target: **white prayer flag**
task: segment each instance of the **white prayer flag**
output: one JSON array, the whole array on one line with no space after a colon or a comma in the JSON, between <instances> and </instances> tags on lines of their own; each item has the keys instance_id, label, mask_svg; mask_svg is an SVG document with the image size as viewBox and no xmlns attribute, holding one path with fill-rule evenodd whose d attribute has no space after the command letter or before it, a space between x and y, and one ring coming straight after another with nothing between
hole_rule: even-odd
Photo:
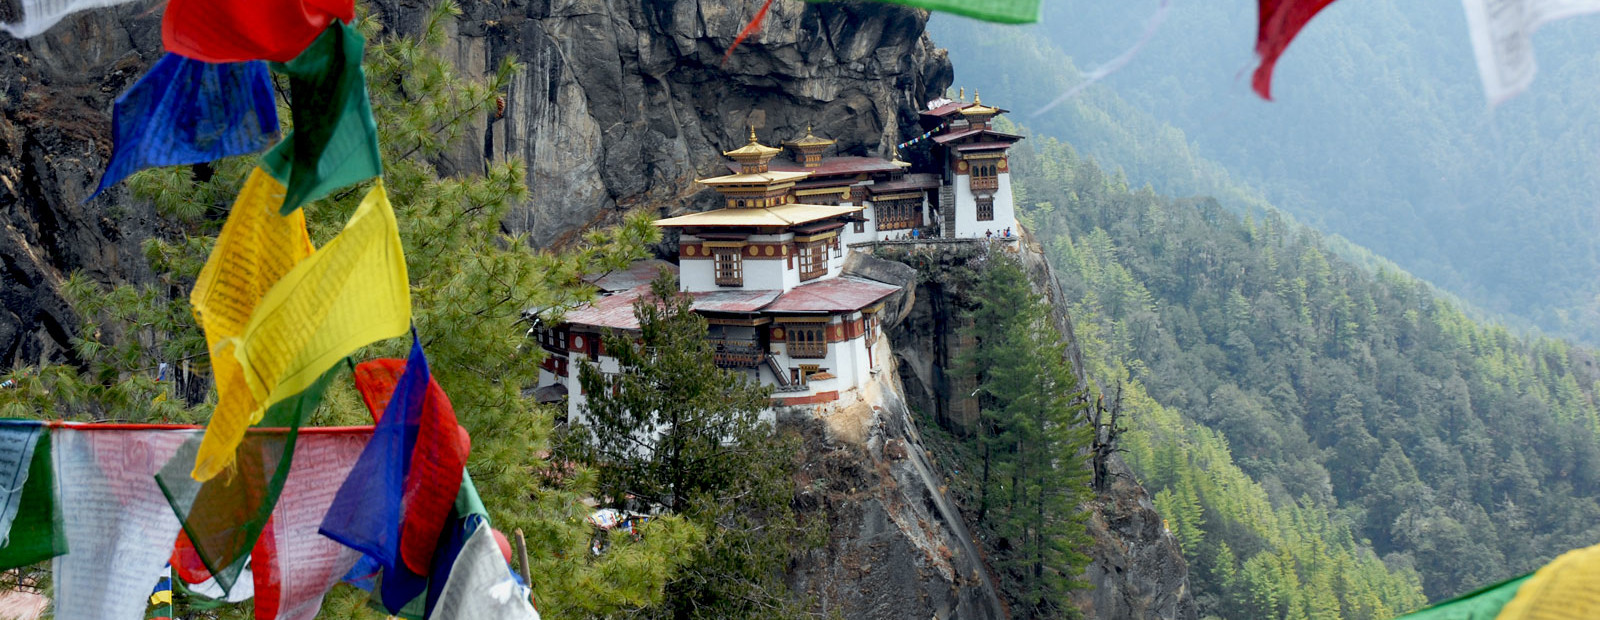
<instances>
[{"instance_id":1,"label":"white prayer flag","mask_svg":"<svg viewBox=\"0 0 1600 620\"><path fill-rule=\"evenodd\" d=\"M319 534L318 529L336 494L357 460L371 435L371 431L359 433L302 433L298 440L293 462L280 499L272 514L275 546L273 574L280 580L279 620L310 620L316 616L325 595L360 559L361 553Z\"/></svg>"},{"instance_id":2,"label":"white prayer flag","mask_svg":"<svg viewBox=\"0 0 1600 620\"><path fill-rule=\"evenodd\" d=\"M1576 15L1600 11L1600 0L1463 0L1470 34L1485 93L1491 105L1497 105L1526 89L1531 83L1537 70L1530 37L1542 24Z\"/></svg>"},{"instance_id":3,"label":"white prayer flag","mask_svg":"<svg viewBox=\"0 0 1600 620\"><path fill-rule=\"evenodd\" d=\"M0 548L8 545L11 528L20 507L23 488L29 476L29 468L39 438L44 429L42 424L0 425Z\"/></svg>"},{"instance_id":4,"label":"white prayer flag","mask_svg":"<svg viewBox=\"0 0 1600 620\"><path fill-rule=\"evenodd\" d=\"M487 522L479 521L478 527L467 540L455 561L430 620L539 620L539 616L529 600L527 590L516 582Z\"/></svg>"},{"instance_id":5,"label":"white prayer flag","mask_svg":"<svg viewBox=\"0 0 1600 620\"><path fill-rule=\"evenodd\" d=\"M154 477L183 442L199 430L134 430L54 428L52 432L52 454L69 553L53 559L55 616L59 620L138 620L144 617L155 574L160 572L171 556L181 526Z\"/></svg>"},{"instance_id":6,"label":"white prayer flag","mask_svg":"<svg viewBox=\"0 0 1600 620\"><path fill-rule=\"evenodd\" d=\"M130 2L133 0L21 0L23 21L12 24L0 24L0 29L19 39L32 37L41 34L69 15L81 11L114 6Z\"/></svg>"}]
</instances>

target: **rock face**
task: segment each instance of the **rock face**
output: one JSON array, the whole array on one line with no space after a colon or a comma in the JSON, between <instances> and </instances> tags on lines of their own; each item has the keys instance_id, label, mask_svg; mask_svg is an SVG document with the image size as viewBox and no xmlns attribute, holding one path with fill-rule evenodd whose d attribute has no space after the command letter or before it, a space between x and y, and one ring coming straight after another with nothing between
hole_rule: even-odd
<instances>
[{"instance_id":1,"label":"rock face","mask_svg":"<svg viewBox=\"0 0 1600 620\"><path fill-rule=\"evenodd\" d=\"M1094 587L1076 592L1072 602L1090 618L1125 619L1195 620L1199 614L1187 583L1187 566L1174 537L1167 533L1150 497L1123 462L1113 454L1109 467L1112 482L1090 505L1091 562L1083 578ZM987 253L972 246L922 250L893 258L913 263L919 272L908 319L886 330L892 341L906 404L954 432L967 432L975 422L973 411L962 404L972 387L954 363L963 347L961 309L974 303L967 295L982 272ZM1053 271L1035 242L1025 232L1017 253L1036 291L1051 303L1058 330L1069 340L1068 354L1081 374L1083 367L1064 298Z\"/></svg>"},{"instance_id":2,"label":"rock face","mask_svg":"<svg viewBox=\"0 0 1600 620\"><path fill-rule=\"evenodd\" d=\"M504 111L487 111L442 164L447 171L479 172L490 159L516 156L528 163L531 198L504 223L540 246L556 245L588 227L614 221L625 210L675 211L709 206L713 192L695 187L694 178L723 173L720 151L742 146L752 124L768 145L794 138L808 126L837 139L840 154L880 153L913 129L919 104L948 86L952 73L947 56L924 35L927 13L887 4L774 1L764 26L723 63L723 53L760 6L760 1L696 0L459 0L463 13L452 25L451 51L466 75L484 75L509 55L526 65L504 96ZM41 36L22 42L0 34L0 291L0 368L70 359L69 332L79 323L57 290L64 275L81 270L102 283L145 282L153 278L138 248L150 236L182 233L120 189L86 204L110 153L111 103L160 56L160 2L141 0L128 5L79 13ZM433 0L374 0L367 4L388 30L415 32ZM0 2L0 21L20 20L15 2Z\"/></svg>"}]
</instances>

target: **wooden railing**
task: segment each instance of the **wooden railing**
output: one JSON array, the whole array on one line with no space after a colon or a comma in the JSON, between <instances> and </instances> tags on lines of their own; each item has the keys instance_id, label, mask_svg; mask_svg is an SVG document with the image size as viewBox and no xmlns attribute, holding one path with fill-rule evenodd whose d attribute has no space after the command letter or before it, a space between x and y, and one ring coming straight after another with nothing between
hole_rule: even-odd
<instances>
[{"instance_id":1,"label":"wooden railing","mask_svg":"<svg viewBox=\"0 0 1600 620\"><path fill-rule=\"evenodd\" d=\"M729 339L710 339L714 352L714 361L717 366L725 368L756 368L761 364L766 354L758 342L751 340Z\"/></svg>"},{"instance_id":2,"label":"wooden railing","mask_svg":"<svg viewBox=\"0 0 1600 620\"><path fill-rule=\"evenodd\" d=\"M982 177L972 176L969 187L973 190L997 190L999 185L998 181L998 177Z\"/></svg>"},{"instance_id":3,"label":"wooden railing","mask_svg":"<svg viewBox=\"0 0 1600 620\"><path fill-rule=\"evenodd\" d=\"M802 342L791 340L787 342L787 351L789 356L795 358L822 358L826 357L826 342Z\"/></svg>"}]
</instances>

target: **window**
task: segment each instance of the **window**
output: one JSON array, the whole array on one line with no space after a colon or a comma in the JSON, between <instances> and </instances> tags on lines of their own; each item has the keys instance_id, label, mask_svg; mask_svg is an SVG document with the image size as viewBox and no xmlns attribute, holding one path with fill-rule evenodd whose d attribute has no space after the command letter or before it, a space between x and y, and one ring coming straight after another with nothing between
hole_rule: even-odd
<instances>
[{"instance_id":1,"label":"window","mask_svg":"<svg viewBox=\"0 0 1600 620\"><path fill-rule=\"evenodd\" d=\"M842 244L840 238L836 236L833 239L833 254L834 258L840 258L842 255Z\"/></svg>"},{"instance_id":2,"label":"window","mask_svg":"<svg viewBox=\"0 0 1600 620\"><path fill-rule=\"evenodd\" d=\"M715 282L718 286L742 286L742 260L741 247L714 248Z\"/></svg>"},{"instance_id":3,"label":"window","mask_svg":"<svg viewBox=\"0 0 1600 620\"><path fill-rule=\"evenodd\" d=\"M899 230L919 227L923 225L922 201L921 197L913 197L878 201L874 203L874 211L878 215L878 230Z\"/></svg>"},{"instance_id":4,"label":"window","mask_svg":"<svg viewBox=\"0 0 1600 620\"><path fill-rule=\"evenodd\" d=\"M854 222L854 233L865 233L865 220L859 220Z\"/></svg>"},{"instance_id":5,"label":"window","mask_svg":"<svg viewBox=\"0 0 1600 620\"><path fill-rule=\"evenodd\" d=\"M994 201L992 197L980 197L976 199L977 209L977 221L990 221L994 220Z\"/></svg>"},{"instance_id":6,"label":"window","mask_svg":"<svg viewBox=\"0 0 1600 620\"><path fill-rule=\"evenodd\" d=\"M793 358L821 358L826 357L826 347L825 324L792 324L786 328L786 339L788 355Z\"/></svg>"},{"instance_id":7,"label":"window","mask_svg":"<svg viewBox=\"0 0 1600 620\"><path fill-rule=\"evenodd\" d=\"M992 161L988 161L983 163L974 162L971 166L971 188L975 190L984 189L998 189L997 165Z\"/></svg>"},{"instance_id":8,"label":"window","mask_svg":"<svg viewBox=\"0 0 1600 620\"><path fill-rule=\"evenodd\" d=\"M829 268L828 253L827 254L829 240L824 239L816 241L806 242L799 245L799 273L801 281L813 279L826 274Z\"/></svg>"}]
</instances>

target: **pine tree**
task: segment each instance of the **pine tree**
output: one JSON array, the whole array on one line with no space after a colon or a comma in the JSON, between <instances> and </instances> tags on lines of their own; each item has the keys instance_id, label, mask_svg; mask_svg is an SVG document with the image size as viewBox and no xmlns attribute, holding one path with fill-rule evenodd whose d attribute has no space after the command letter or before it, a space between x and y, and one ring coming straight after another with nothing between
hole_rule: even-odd
<instances>
[{"instance_id":1,"label":"pine tree","mask_svg":"<svg viewBox=\"0 0 1600 620\"><path fill-rule=\"evenodd\" d=\"M646 612L652 618L788 617L800 614L800 602L788 599L781 577L791 555L815 540L813 531L799 523L791 507L797 442L779 434L763 417L772 391L747 376L715 366L704 319L692 310L692 297L678 292L676 278L664 271L633 307L640 326L638 334L612 333L602 338L605 351L618 362L621 371L611 375L587 359L579 367L579 381L586 396L583 425L572 432L578 451L599 473L601 489L613 506L624 509L661 510L683 516L704 530L706 542L689 556L680 576L669 585L666 603Z\"/></svg>"},{"instance_id":2,"label":"pine tree","mask_svg":"<svg viewBox=\"0 0 1600 620\"><path fill-rule=\"evenodd\" d=\"M1020 617L1073 617L1078 611L1065 602L1068 591L1082 585L1077 579L1089 560L1082 551L1089 543L1082 506L1091 496L1088 448L1092 430L1087 422L1083 395L1065 354L1065 343L1051 321L1050 308L1029 288L1026 277L1014 259L992 254L979 286L979 305L973 312L976 346L964 358L964 367L980 373L978 391L984 395L982 421L978 439L984 458L980 519L1000 538L994 564L1008 577L1005 589ZM988 490L991 480L999 483L994 491Z\"/></svg>"},{"instance_id":3,"label":"pine tree","mask_svg":"<svg viewBox=\"0 0 1600 620\"><path fill-rule=\"evenodd\" d=\"M580 242L556 252L534 250L524 237L505 234L500 225L509 209L527 198L525 165L516 159L492 162L484 174L444 178L433 163L461 138L473 116L489 113L520 66L509 58L485 79L458 76L444 52L447 24L460 10L446 0L432 7L416 36L384 36L373 19L358 20L369 42L365 64L384 163L384 183L396 212L412 285L413 316L435 377L451 398L461 423L473 436L469 469L498 530L526 532L533 588L541 611L551 617L606 615L654 605L663 599L665 585L697 539L698 528L672 517L653 523L643 540L615 546L604 558L589 557L590 530L581 498L594 494L594 475L581 467L553 467L545 456L553 413L522 395L536 381L542 350L525 337L527 308L573 306L593 295L580 277L586 272L620 267L641 256L655 233L646 216L632 217L619 228L591 231ZM258 159L252 155L201 166L146 171L130 180L135 196L153 201L174 232L148 241L145 248L156 282L109 287L76 273L62 287L82 321L68 364L17 370L18 389L0 390L0 411L32 417L159 422L205 422L213 402L203 337L190 315L186 297L244 178ZM367 181L305 207L312 238L320 245L337 233L372 183ZM345 378L335 382L313 424L370 424L370 416ZM341 585L325 604L325 617L369 617L362 604L367 594ZM366 348L356 358L405 357L410 342L399 338ZM178 376L158 385L153 379L164 362Z\"/></svg>"}]
</instances>

